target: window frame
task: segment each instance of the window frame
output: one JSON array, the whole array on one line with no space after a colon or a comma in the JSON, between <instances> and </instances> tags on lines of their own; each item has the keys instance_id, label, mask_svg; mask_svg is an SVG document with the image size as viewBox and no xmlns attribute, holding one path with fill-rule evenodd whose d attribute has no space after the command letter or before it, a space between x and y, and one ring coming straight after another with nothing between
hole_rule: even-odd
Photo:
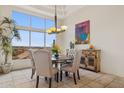
<instances>
[{"instance_id":1,"label":"window frame","mask_svg":"<svg viewBox=\"0 0 124 93\"><path fill-rule=\"evenodd\" d=\"M51 46L45 46L47 45L47 41L46 37L47 39L46 34L48 34L44 31L46 31L46 26L47 28L46 24L46 20L49 20L52 21L52 19L48 18L42 17L37 16L26 13L25 13L18 11L13 10L11 15L12 15L14 14L12 13L16 12L17 13L21 13L29 16L30 18L30 25L28 27L24 26L16 25L16 28L20 30L30 31L29 32L29 46L27 47L32 47L31 44L31 33L33 32L37 32L44 33L44 46L43 47L53 47ZM45 20L44 23L44 29L41 29L32 27L32 22L31 18L32 16L35 17L37 17ZM55 37L55 41L57 38L57 34ZM22 47L26 47L28 46L24 46ZM41 45L40 49L42 47L42 46ZM13 16L12 16L12 20L13 18ZM37 47L38 47L40 46L36 46ZM12 46L14 46L13 44ZM55 20L53 20L53 21L54 21ZM52 34L51 33L51 35L52 35ZM34 46L34 47L35 47L35 46Z\"/></svg>"}]
</instances>

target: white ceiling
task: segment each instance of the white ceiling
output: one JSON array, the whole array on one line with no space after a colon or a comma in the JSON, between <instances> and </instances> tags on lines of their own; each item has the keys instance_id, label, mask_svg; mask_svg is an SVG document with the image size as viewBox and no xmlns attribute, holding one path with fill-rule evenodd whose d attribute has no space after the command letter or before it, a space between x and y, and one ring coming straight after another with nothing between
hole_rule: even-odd
<instances>
[{"instance_id":1,"label":"white ceiling","mask_svg":"<svg viewBox=\"0 0 124 93\"><path fill-rule=\"evenodd\" d=\"M29 10L30 11L39 13L49 16L54 16L55 8L55 6L53 5L24 5L20 6L15 6L18 7ZM58 18L64 18L73 12L85 6L83 5L57 5L57 12Z\"/></svg>"}]
</instances>

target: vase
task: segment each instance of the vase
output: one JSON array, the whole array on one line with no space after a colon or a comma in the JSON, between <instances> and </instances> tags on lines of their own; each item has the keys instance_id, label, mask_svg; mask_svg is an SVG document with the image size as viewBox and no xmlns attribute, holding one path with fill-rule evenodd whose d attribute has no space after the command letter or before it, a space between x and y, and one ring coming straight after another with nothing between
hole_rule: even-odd
<instances>
[{"instance_id":1,"label":"vase","mask_svg":"<svg viewBox=\"0 0 124 93\"><path fill-rule=\"evenodd\" d=\"M55 58L58 59L59 55L60 54L55 54Z\"/></svg>"}]
</instances>

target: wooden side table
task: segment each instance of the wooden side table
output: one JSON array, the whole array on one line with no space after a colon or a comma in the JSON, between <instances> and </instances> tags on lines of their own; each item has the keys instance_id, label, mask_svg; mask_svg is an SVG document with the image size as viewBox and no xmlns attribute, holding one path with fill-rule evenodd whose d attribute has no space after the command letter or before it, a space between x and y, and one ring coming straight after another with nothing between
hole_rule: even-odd
<instances>
[{"instance_id":1,"label":"wooden side table","mask_svg":"<svg viewBox=\"0 0 124 93\"><path fill-rule=\"evenodd\" d=\"M83 61L82 63L82 59L80 63L80 67L84 68L85 69L92 70L90 71L100 72L100 68L101 56L100 57L101 53L101 50L97 49L83 49L82 51L82 55L85 59L84 61L83 59L84 63Z\"/></svg>"}]
</instances>

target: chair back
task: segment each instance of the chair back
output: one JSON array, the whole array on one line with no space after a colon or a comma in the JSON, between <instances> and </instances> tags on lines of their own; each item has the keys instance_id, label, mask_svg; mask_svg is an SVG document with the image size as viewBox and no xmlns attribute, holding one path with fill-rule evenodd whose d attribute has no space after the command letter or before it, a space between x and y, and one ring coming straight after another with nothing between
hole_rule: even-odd
<instances>
[{"instance_id":1,"label":"chair back","mask_svg":"<svg viewBox=\"0 0 124 93\"><path fill-rule=\"evenodd\" d=\"M69 57L73 58L73 60L76 54L76 50L74 49L66 49L66 55Z\"/></svg>"},{"instance_id":2,"label":"chair back","mask_svg":"<svg viewBox=\"0 0 124 93\"><path fill-rule=\"evenodd\" d=\"M52 48L50 47L44 47L43 49L48 50L52 55Z\"/></svg>"},{"instance_id":3,"label":"chair back","mask_svg":"<svg viewBox=\"0 0 124 93\"><path fill-rule=\"evenodd\" d=\"M35 66L34 57L33 59L33 54L34 50L30 49L28 49L29 54L31 61L33 69ZM36 51L36 50L35 49L35 51Z\"/></svg>"},{"instance_id":4,"label":"chair back","mask_svg":"<svg viewBox=\"0 0 124 93\"><path fill-rule=\"evenodd\" d=\"M49 51L44 49L40 49L40 50L34 52L33 55L34 60L36 69L36 74L40 76L42 76L51 77L52 72L51 74L52 66L51 55Z\"/></svg>"},{"instance_id":5,"label":"chair back","mask_svg":"<svg viewBox=\"0 0 124 93\"><path fill-rule=\"evenodd\" d=\"M82 52L81 50L77 50L75 55L74 58L72 68L73 66L73 71L77 71L79 69L80 63Z\"/></svg>"}]
</instances>

